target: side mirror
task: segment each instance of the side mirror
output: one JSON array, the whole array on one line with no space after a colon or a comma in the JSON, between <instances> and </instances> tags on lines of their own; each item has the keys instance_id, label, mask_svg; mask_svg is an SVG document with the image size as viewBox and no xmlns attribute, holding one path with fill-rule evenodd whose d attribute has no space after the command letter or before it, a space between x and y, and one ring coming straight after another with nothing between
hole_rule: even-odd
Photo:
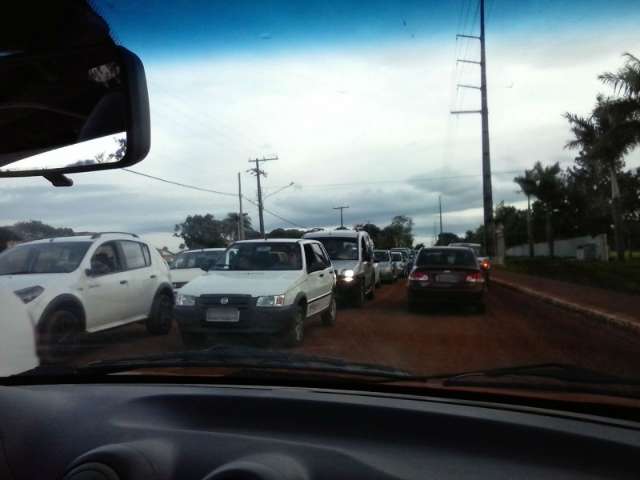
<instances>
[{"instance_id":1,"label":"side mirror","mask_svg":"<svg viewBox=\"0 0 640 480\"><path fill-rule=\"evenodd\" d=\"M57 186L70 186L73 182L64 174L120 168L132 165L144 159L150 149L150 119L147 86L143 64L136 55L123 47L117 46L107 37L92 45L59 50L31 52L27 50L0 56L0 75L3 84L0 111L0 177L18 177L43 176Z\"/></svg>"},{"instance_id":2,"label":"side mirror","mask_svg":"<svg viewBox=\"0 0 640 480\"><path fill-rule=\"evenodd\" d=\"M86 268L88 269L85 269L85 273L87 277L92 277L96 276L96 274L94 270L90 268Z\"/></svg>"}]
</instances>

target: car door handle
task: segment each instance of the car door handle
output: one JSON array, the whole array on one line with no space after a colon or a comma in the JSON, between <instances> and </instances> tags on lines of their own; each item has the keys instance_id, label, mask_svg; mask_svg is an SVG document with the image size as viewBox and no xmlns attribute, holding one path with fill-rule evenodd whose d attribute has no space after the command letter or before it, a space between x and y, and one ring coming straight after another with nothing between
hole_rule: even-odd
<instances>
[{"instance_id":1,"label":"car door handle","mask_svg":"<svg viewBox=\"0 0 640 480\"><path fill-rule=\"evenodd\" d=\"M324 273L320 273L322 274L319 274L319 277L324 277Z\"/></svg>"},{"instance_id":2,"label":"car door handle","mask_svg":"<svg viewBox=\"0 0 640 480\"><path fill-rule=\"evenodd\" d=\"M126 280L122 280L121 279L120 284L124 284L123 285L128 283L128 281Z\"/></svg>"},{"instance_id":3,"label":"car door handle","mask_svg":"<svg viewBox=\"0 0 640 480\"><path fill-rule=\"evenodd\" d=\"M157 277L158 276L154 274L149 277L152 279L156 279Z\"/></svg>"}]
</instances>

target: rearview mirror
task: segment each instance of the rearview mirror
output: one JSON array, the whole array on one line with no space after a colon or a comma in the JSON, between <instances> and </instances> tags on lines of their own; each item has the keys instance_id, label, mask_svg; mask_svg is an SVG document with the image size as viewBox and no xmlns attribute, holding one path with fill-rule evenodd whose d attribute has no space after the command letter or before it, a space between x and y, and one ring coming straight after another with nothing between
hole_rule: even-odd
<instances>
[{"instance_id":1,"label":"rearview mirror","mask_svg":"<svg viewBox=\"0 0 640 480\"><path fill-rule=\"evenodd\" d=\"M9 52L0 56L0 76L3 85L0 101L0 177L44 176L58 186L68 186L72 183L64 174L126 167L137 163L147 155L150 147L150 126L148 96L144 68L139 58L131 52L109 41L88 47L77 47L67 50L28 52Z\"/></svg>"}]
</instances>

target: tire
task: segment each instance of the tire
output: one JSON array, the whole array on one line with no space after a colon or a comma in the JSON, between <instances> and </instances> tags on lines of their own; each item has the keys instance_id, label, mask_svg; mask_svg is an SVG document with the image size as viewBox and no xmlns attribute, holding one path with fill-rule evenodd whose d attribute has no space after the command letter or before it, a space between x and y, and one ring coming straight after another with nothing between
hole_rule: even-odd
<instances>
[{"instance_id":1,"label":"tire","mask_svg":"<svg viewBox=\"0 0 640 480\"><path fill-rule=\"evenodd\" d=\"M181 336L182 342L185 348L189 350L194 349L201 349L205 347L206 343L206 338L201 335L194 333L181 331Z\"/></svg>"},{"instance_id":2,"label":"tire","mask_svg":"<svg viewBox=\"0 0 640 480\"><path fill-rule=\"evenodd\" d=\"M335 297L332 293L330 304L327 310L323 311L321 318L323 325L328 326L332 326L336 324L337 309Z\"/></svg>"},{"instance_id":3,"label":"tire","mask_svg":"<svg viewBox=\"0 0 640 480\"><path fill-rule=\"evenodd\" d=\"M364 306L365 300L365 286L363 282L361 282L358 287L356 292L354 293L353 300L352 302L354 307L358 308L362 308Z\"/></svg>"},{"instance_id":4,"label":"tire","mask_svg":"<svg viewBox=\"0 0 640 480\"><path fill-rule=\"evenodd\" d=\"M284 345L289 348L292 348L301 345L304 339L304 320L305 322L304 308L299 305L296 309L294 313L294 317L291 325L286 334L284 338Z\"/></svg>"},{"instance_id":5,"label":"tire","mask_svg":"<svg viewBox=\"0 0 640 480\"><path fill-rule=\"evenodd\" d=\"M57 363L65 359L69 352L68 348L72 345L71 340L79 333L80 325L80 320L74 313L69 310L63 308L51 312L44 320L39 332L37 346L37 354L40 360L41 364L50 364Z\"/></svg>"},{"instance_id":6,"label":"tire","mask_svg":"<svg viewBox=\"0 0 640 480\"><path fill-rule=\"evenodd\" d=\"M167 335L171 329L173 317L173 299L168 293L160 293L155 297L151 310L151 314L147 319L145 323L146 328L149 334L154 335Z\"/></svg>"}]
</instances>

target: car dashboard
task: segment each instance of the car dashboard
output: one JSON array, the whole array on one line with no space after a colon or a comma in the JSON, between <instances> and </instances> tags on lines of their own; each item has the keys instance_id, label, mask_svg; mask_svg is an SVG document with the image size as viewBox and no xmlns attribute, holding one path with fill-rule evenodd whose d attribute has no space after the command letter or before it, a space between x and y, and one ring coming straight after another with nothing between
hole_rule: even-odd
<instances>
[{"instance_id":1,"label":"car dashboard","mask_svg":"<svg viewBox=\"0 0 640 480\"><path fill-rule=\"evenodd\" d=\"M462 478L638 478L637 459L640 452L640 431L637 423L594 417L468 401L389 394L290 387L142 384L65 384L0 387L0 479L114 480L119 479L253 479L397 479Z\"/></svg>"}]
</instances>

